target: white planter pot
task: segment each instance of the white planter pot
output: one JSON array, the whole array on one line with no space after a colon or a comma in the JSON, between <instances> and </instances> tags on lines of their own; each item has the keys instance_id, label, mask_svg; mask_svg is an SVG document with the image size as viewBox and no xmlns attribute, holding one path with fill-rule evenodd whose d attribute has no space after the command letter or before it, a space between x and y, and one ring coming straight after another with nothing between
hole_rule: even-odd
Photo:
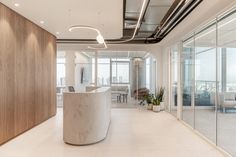
<instances>
[{"instance_id":1,"label":"white planter pot","mask_svg":"<svg viewBox=\"0 0 236 157\"><path fill-rule=\"evenodd\" d=\"M152 110L153 108L153 104L147 104L147 108L148 110Z\"/></svg>"},{"instance_id":2,"label":"white planter pot","mask_svg":"<svg viewBox=\"0 0 236 157\"><path fill-rule=\"evenodd\" d=\"M155 112L159 112L161 110L161 106L159 105L153 105L153 111Z\"/></svg>"},{"instance_id":3,"label":"white planter pot","mask_svg":"<svg viewBox=\"0 0 236 157\"><path fill-rule=\"evenodd\" d=\"M164 110L165 108L165 103L164 102L160 102L161 110Z\"/></svg>"}]
</instances>

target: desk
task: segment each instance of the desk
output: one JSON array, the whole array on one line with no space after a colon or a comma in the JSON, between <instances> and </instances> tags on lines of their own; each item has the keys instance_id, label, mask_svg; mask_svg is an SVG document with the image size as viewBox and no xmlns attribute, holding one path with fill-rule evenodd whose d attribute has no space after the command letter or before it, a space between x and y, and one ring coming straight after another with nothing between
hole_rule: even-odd
<instances>
[{"instance_id":1,"label":"desk","mask_svg":"<svg viewBox=\"0 0 236 157\"><path fill-rule=\"evenodd\" d=\"M111 110L110 112L111 104L111 92L109 87L103 87L99 88L94 88L94 90L90 89L86 92L63 92L63 106L64 110L63 117L63 138L65 143L76 145L83 145L92 144L98 142L102 140L106 137L108 130L110 122L110 118Z\"/></svg>"}]
</instances>

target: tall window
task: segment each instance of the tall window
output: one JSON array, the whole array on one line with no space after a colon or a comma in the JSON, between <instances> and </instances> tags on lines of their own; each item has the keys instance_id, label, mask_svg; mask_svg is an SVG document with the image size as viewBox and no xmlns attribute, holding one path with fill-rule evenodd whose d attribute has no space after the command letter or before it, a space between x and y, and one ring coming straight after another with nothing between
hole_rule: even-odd
<instances>
[{"instance_id":1,"label":"tall window","mask_svg":"<svg viewBox=\"0 0 236 157\"><path fill-rule=\"evenodd\" d=\"M57 86L65 86L65 58L57 58Z\"/></svg>"},{"instance_id":2,"label":"tall window","mask_svg":"<svg viewBox=\"0 0 236 157\"><path fill-rule=\"evenodd\" d=\"M98 58L97 61L97 82L99 86L109 86L110 84L110 59L108 58Z\"/></svg>"},{"instance_id":3,"label":"tall window","mask_svg":"<svg viewBox=\"0 0 236 157\"><path fill-rule=\"evenodd\" d=\"M125 84L129 83L130 64L130 60L128 59L112 59L112 83L116 83Z\"/></svg>"}]
</instances>

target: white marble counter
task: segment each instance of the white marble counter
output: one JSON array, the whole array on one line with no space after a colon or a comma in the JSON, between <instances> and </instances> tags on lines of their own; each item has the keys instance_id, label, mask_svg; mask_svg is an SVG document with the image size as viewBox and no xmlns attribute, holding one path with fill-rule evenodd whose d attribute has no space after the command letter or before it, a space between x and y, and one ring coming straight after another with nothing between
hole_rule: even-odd
<instances>
[{"instance_id":1,"label":"white marble counter","mask_svg":"<svg viewBox=\"0 0 236 157\"><path fill-rule=\"evenodd\" d=\"M110 121L111 97L111 92L109 87L103 87L99 88L93 88L96 90L90 90L87 92L77 92L73 93L67 92L63 93L63 103L64 108L63 123L63 134L64 142L75 145L83 145L92 144L103 140L106 136L109 126Z\"/></svg>"}]
</instances>

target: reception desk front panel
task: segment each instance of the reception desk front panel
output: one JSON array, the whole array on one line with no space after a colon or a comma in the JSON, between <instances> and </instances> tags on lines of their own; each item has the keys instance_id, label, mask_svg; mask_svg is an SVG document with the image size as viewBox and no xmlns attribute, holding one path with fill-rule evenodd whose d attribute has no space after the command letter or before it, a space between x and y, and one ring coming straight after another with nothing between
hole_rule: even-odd
<instances>
[{"instance_id":1,"label":"reception desk front panel","mask_svg":"<svg viewBox=\"0 0 236 157\"><path fill-rule=\"evenodd\" d=\"M64 109L63 130L63 134L64 142L75 145L83 145L92 144L100 141L105 138L109 128L110 118L111 112L110 114L111 104L111 93L109 87L102 87L88 92L80 93L64 93L64 98L63 103Z\"/></svg>"}]
</instances>

